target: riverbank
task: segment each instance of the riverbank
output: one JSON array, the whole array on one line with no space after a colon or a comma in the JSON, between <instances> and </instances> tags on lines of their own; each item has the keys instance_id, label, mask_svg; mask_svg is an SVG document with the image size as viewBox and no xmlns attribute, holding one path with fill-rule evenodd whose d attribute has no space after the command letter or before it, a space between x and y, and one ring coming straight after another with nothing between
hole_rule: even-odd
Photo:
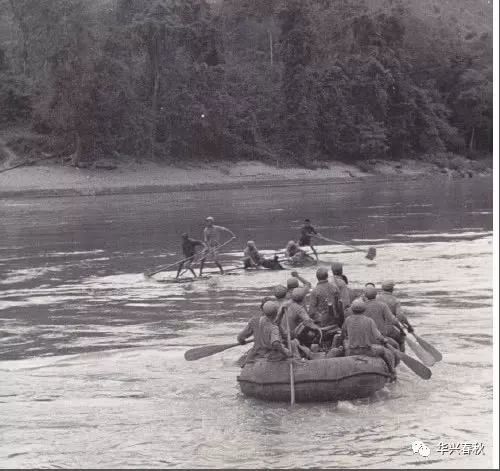
<instances>
[{"instance_id":1,"label":"riverbank","mask_svg":"<svg viewBox=\"0 0 500 471\"><path fill-rule=\"evenodd\" d=\"M439 167L433 163L407 159L399 162L382 161L373 161L363 166L363 171L358 167L337 162L313 170L301 168L283 168L271 166L255 161L244 161L236 163L220 162L181 167L150 162L138 162L131 159L127 161L108 160L90 168L79 168L57 165L53 163L41 162L35 165L23 166L0 174L0 197L47 197L70 196L91 196L117 194L157 193L180 191L263 186L296 185L306 182L330 182L339 184L363 181L364 179L387 181L426 178L439 176L449 178L464 178L491 175L491 170L486 168L464 170Z\"/></svg>"}]
</instances>

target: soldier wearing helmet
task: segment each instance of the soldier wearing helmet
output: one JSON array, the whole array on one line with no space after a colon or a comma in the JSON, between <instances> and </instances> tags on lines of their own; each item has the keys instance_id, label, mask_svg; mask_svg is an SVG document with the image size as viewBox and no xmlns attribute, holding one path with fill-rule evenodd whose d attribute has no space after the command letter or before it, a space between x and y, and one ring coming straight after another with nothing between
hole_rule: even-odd
<instances>
[{"instance_id":1,"label":"soldier wearing helmet","mask_svg":"<svg viewBox=\"0 0 500 471\"><path fill-rule=\"evenodd\" d=\"M283 338L287 338L287 330L289 329L292 340L300 336L300 334L309 330L319 330L319 328L309 316L304 305L305 298L308 290L305 288L296 288L293 289L290 302L284 305L279 315L276 320L276 323L280 326L280 330Z\"/></svg>"},{"instance_id":2,"label":"soldier wearing helmet","mask_svg":"<svg viewBox=\"0 0 500 471\"><path fill-rule=\"evenodd\" d=\"M273 321L278 311L279 305L276 301L268 300L262 306L262 315L254 316L240 333L237 337L238 342L243 345L246 339L253 335L254 339L254 344L251 350L247 354L244 363L254 362L257 358L264 358L275 361L284 359L291 356L290 350L285 347L282 342L280 332L278 327Z\"/></svg>"},{"instance_id":3,"label":"soldier wearing helmet","mask_svg":"<svg viewBox=\"0 0 500 471\"><path fill-rule=\"evenodd\" d=\"M321 267L316 271L316 275L318 282L316 286L311 292L309 303L309 315L314 321L322 327L336 325L341 328L344 316L343 311L339 305L339 291L336 285L328 282L328 271L326 267Z\"/></svg>"},{"instance_id":4,"label":"soldier wearing helmet","mask_svg":"<svg viewBox=\"0 0 500 471\"><path fill-rule=\"evenodd\" d=\"M372 319L381 333L386 337L390 337L396 341L401 351L404 351L405 345L405 334L402 326L396 317L392 313L388 305L377 297L377 288L369 286L365 288L365 293L364 295L366 307L364 314Z\"/></svg>"},{"instance_id":5,"label":"soldier wearing helmet","mask_svg":"<svg viewBox=\"0 0 500 471\"><path fill-rule=\"evenodd\" d=\"M393 315L400 321L402 325L406 327L411 334L414 330L405 314L403 313L401 308L401 304L399 300L393 293L394 288L395 284L394 281L384 281L381 287L382 291L377 294L377 299L387 304Z\"/></svg>"},{"instance_id":6,"label":"soldier wearing helmet","mask_svg":"<svg viewBox=\"0 0 500 471\"><path fill-rule=\"evenodd\" d=\"M343 276L343 265L338 262L334 262L331 266L333 276L332 283L336 285L339 291L339 296L343 306L344 311L350 306L351 302L351 298L350 291L345 280Z\"/></svg>"},{"instance_id":7,"label":"soldier wearing helmet","mask_svg":"<svg viewBox=\"0 0 500 471\"><path fill-rule=\"evenodd\" d=\"M346 318L342 330L342 335L346 342L346 356L360 355L383 358L393 379L395 379L395 359L393 353L385 347L388 345L388 340L381 334L373 320L365 315L366 303L360 299L355 299L351 306L352 315Z\"/></svg>"}]
</instances>

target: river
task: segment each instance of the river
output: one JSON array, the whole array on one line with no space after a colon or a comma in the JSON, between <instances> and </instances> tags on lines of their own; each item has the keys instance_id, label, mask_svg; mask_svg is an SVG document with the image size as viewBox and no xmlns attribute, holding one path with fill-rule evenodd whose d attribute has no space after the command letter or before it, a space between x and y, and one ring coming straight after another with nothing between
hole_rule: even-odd
<instances>
[{"instance_id":1,"label":"river","mask_svg":"<svg viewBox=\"0 0 500 471\"><path fill-rule=\"evenodd\" d=\"M488 178L461 180L431 179L395 183L325 184L142 195L0 200L0 467L454 467L477 468L492 466L493 351L492 286L492 182ZM180 234L186 231L198 239L207 214L239 235L223 256L226 266L235 265L247 238L272 254L295 236L305 216L327 237L352 243L364 249L375 245L378 255L372 262L342 246L320 246L322 262L342 261L351 287L391 278L397 281L396 290L417 332L443 352L443 360L432 367L433 377L425 382L401 365L397 381L367 400L307 405L268 404L242 396L235 380L239 369L234 363L247 347L238 347L202 360L187 363L182 356L189 347L232 341L273 285L286 282L286 272L252 272L181 284L162 283L165 273L148 280L141 272L179 259ZM439 444L475 444L472 453L439 451ZM426 458L412 452L411 443L420 438L432 451ZM315 268L304 268L300 273L313 282Z\"/></svg>"}]
</instances>

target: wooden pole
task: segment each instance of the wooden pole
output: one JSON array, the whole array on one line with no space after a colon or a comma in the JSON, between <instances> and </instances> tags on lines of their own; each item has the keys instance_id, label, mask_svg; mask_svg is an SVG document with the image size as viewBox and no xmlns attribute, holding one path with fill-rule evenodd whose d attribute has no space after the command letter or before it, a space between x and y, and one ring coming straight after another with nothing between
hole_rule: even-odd
<instances>
[{"instance_id":1,"label":"wooden pole","mask_svg":"<svg viewBox=\"0 0 500 471\"><path fill-rule=\"evenodd\" d=\"M290 370L290 401L291 405L295 405L295 391L294 378L293 359L293 355L290 360L289 366ZM291 340L290 326L289 323L288 314L285 307L285 318L287 326L287 334L288 346L292 354L293 354Z\"/></svg>"}]
</instances>

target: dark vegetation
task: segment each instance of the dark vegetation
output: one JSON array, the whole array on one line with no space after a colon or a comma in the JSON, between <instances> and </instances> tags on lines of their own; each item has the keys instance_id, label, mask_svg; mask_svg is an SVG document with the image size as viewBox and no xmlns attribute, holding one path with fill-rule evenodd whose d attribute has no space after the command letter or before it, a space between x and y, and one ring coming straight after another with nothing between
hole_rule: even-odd
<instances>
[{"instance_id":1,"label":"dark vegetation","mask_svg":"<svg viewBox=\"0 0 500 471\"><path fill-rule=\"evenodd\" d=\"M173 162L219 159L256 159L283 164L316 165L328 160L359 161L412 157L451 162L457 155L478 159L492 154L492 1L482 0L173 0L0 0L0 125L4 127L23 126L31 130L29 139L13 142L18 148L25 146L72 157L73 163L113 155L146 157Z\"/></svg>"}]
</instances>

